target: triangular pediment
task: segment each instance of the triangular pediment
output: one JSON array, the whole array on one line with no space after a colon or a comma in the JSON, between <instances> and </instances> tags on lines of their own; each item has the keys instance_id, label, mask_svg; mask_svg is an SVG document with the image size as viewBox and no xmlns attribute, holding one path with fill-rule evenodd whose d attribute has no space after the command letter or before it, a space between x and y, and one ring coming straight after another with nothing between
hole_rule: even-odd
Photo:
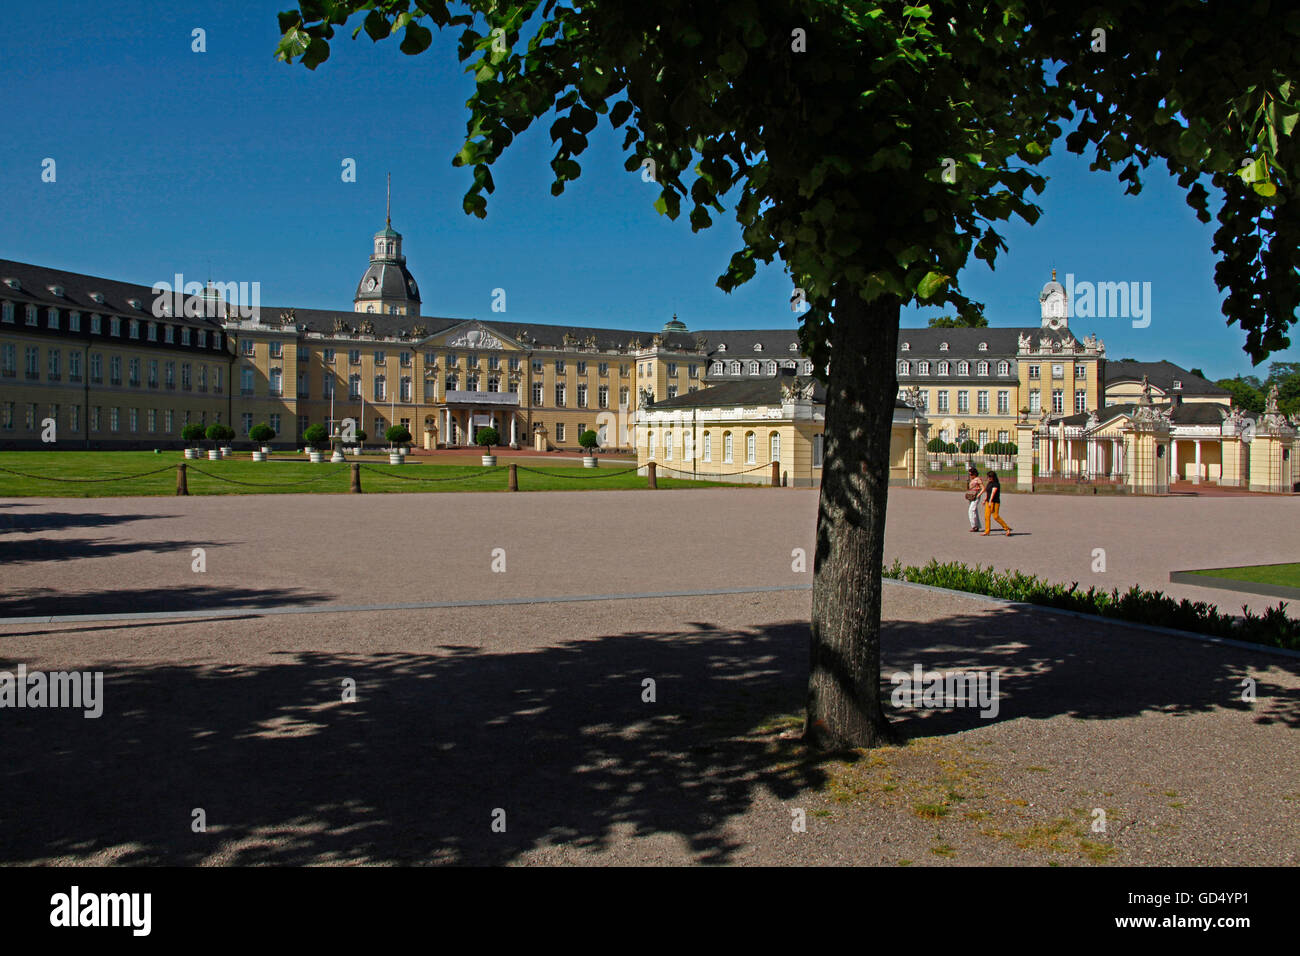
<instances>
[{"instance_id":1,"label":"triangular pediment","mask_svg":"<svg viewBox=\"0 0 1300 956\"><path fill-rule=\"evenodd\" d=\"M426 345L438 347L484 351L507 350L505 351L523 350L521 343L498 328L477 320L466 320L426 339Z\"/></svg>"}]
</instances>

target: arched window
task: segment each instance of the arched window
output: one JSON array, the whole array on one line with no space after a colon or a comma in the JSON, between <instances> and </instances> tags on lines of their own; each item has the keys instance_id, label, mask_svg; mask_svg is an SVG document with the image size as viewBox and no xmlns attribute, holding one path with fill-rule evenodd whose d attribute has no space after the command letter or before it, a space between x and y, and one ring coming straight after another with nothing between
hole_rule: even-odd
<instances>
[{"instance_id":1,"label":"arched window","mask_svg":"<svg viewBox=\"0 0 1300 956\"><path fill-rule=\"evenodd\" d=\"M734 361L730 363L730 374L735 375L741 374L741 363L738 361Z\"/></svg>"},{"instance_id":2,"label":"arched window","mask_svg":"<svg viewBox=\"0 0 1300 956\"><path fill-rule=\"evenodd\" d=\"M970 365L968 361L963 360L958 363L958 375L963 376L968 376L970 372Z\"/></svg>"},{"instance_id":3,"label":"arched window","mask_svg":"<svg viewBox=\"0 0 1300 956\"><path fill-rule=\"evenodd\" d=\"M655 459L656 447L656 436L654 431L647 429L647 457L651 459Z\"/></svg>"},{"instance_id":4,"label":"arched window","mask_svg":"<svg viewBox=\"0 0 1300 956\"><path fill-rule=\"evenodd\" d=\"M712 463L712 449L711 432L707 431L703 434L702 443L702 460L707 463Z\"/></svg>"},{"instance_id":5,"label":"arched window","mask_svg":"<svg viewBox=\"0 0 1300 956\"><path fill-rule=\"evenodd\" d=\"M898 364L898 372L899 376L906 376L910 374L910 362L906 361L900 361Z\"/></svg>"},{"instance_id":6,"label":"arched window","mask_svg":"<svg viewBox=\"0 0 1300 956\"><path fill-rule=\"evenodd\" d=\"M733 463L733 437L731 432L725 432L723 438L724 450L723 448L724 457L723 459L724 463Z\"/></svg>"},{"instance_id":7,"label":"arched window","mask_svg":"<svg viewBox=\"0 0 1300 956\"><path fill-rule=\"evenodd\" d=\"M901 351L910 351L910 343L904 341L901 345Z\"/></svg>"},{"instance_id":8,"label":"arched window","mask_svg":"<svg viewBox=\"0 0 1300 956\"><path fill-rule=\"evenodd\" d=\"M930 372L930 362L922 360L918 364L918 374L923 375L928 375Z\"/></svg>"},{"instance_id":9,"label":"arched window","mask_svg":"<svg viewBox=\"0 0 1300 956\"><path fill-rule=\"evenodd\" d=\"M781 435L777 432L771 432L769 442L769 449L770 461L779 463L781 460Z\"/></svg>"},{"instance_id":10,"label":"arched window","mask_svg":"<svg viewBox=\"0 0 1300 956\"><path fill-rule=\"evenodd\" d=\"M683 432L683 461L691 461L694 455L693 438L691 432Z\"/></svg>"},{"instance_id":11,"label":"arched window","mask_svg":"<svg viewBox=\"0 0 1300 956\"><path fill-rule=\"evenodd\" d=\"M664 440L663 445L665 461L671 461L673 457L673 434L671 430L666 430L664 434Z\"/></svg>"},{"instance_id":12,"label":"arched window","mask_svg":"<svg viewBox=\"0 0 1300 956\"><path fill-rule=\"evenodd\" d=\"M766 363L766 370L767 374L771 375L775 375L777 371L777 365L775 361L770 361Z\"/></svg>"},{"instance_id":13,"label":"arched window","mask_svg":"<svg viewBox=\"0 0 1300 956\"><path fill-rule=\"evenodd\" d=\"M948 351L948 342L941 342L939 350L942 351Z\"/></svg>"},{"instance_id":14,"label":"arched window","mask_svg":"<svg viewBox=\"0 0 1300 956\"><path fill-rule=\"evenodd\" d=\"M978 345L978 351L984 352L987 351L988 347L986 342L980 342Z\"/></svg>"},{"instance_id":15,"label":"arched window","mask_svg":"<svg viewBox=\"0 0 1300 956\"><path fill-rule=\"evenodd\" d=\"M754 432L747 432L745 436L746 442L746 464L756 464L756 436Z\"/></svg>"},{"instance_id":16,"label":"arched window","mask_svg":"<svg viewBox=\"0 0 1300 956\"><path fill-rule=\"evenodd\" d=\"M718 375L723 374L723 364L720 362L714 362L711 367L711 374Z\"/></svg>"}]
</instances>

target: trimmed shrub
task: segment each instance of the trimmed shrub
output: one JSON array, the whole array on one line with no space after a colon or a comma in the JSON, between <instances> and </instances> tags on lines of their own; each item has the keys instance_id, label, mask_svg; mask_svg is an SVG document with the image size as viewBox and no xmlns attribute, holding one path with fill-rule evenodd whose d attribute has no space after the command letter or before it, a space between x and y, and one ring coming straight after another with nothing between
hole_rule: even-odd
<instances>
[{"instance_id":1,"label":"trimmed shrub","mask_svg":"<svg viewBox=\"0 0 1300 956\"><path fill-rule=\"evenodd\" d=\"M973 454L979 450L979 446L977 442L971 439L964 439L957 448L962 454Z\"/></svg>"},{"instance_id":2,"label":"trimmed shrub","mask_svg":"<svg viewBox=\"0 0 1300 956\"><path fill-rule=\"evenodd\" d=\"M993 568L969 567L959 562L941 563L933 559L924 567L904 566L896 559L892 566L882 570L883 577L963 591L1149 625L1159 626L1288 649L1300 649L1300 622L1287 617L1285 601L1258 615L1243 607L1241 617L1221 613L1217 606L1204 602L1174 599L1158 591L1144 590L1135 585L1122 593L1117 587L1109 592L1091 587L1084 593L1076 582L1066 585L1052 583L1021 571L995 572Z\"/></svg>"},{"instance_id":3,"label":"trimmed shrub","mask_svg":"<svg viewBox=\"0 0 1300 956\"><path fill-rule=\"evenodd\" d=\"M188 443L197 443L204 440L206 433L204 428L201 424L195 423L191 423L184 426L181 433L182 439Z\"/></svg>"},{"instance_id":4,"label":"trimmed shrub","mask_svg":"<svg viewBox=\"0 0 1300 956\"><path fill-rule=\"evenodd\" d=\"M263 423L252 426L249 432L249 439L253 442L259 444L265 443L274 439L278 433L267 424Z\"/></svg>"},{"instance_id":5,"label":"trimmed shrub","mask_svg":"<svg viewBox=\"0 0 1300 956\"><path fill-rule=\"evenodd\" d=\"M322 424L312 424L304 431L302 437L304 444L318 451L328 448L330 444L330 437L326 426Z\"/></svg>"},{"instance_id":6,"label":"trimmed shrub","mask_svg":"<svg viewBox=\"0 0 1300 956\"><path fill-rule=\"evenodd\" d=\"M412 440L412 436L408 428L400 424L389 426L384 435L391 445L402 445L409 444Z\"/></svg>"},{"instance_id":7,"label":"trimmed shrub","mask_svg":"<svg viewBox=\"0 0 1300 956\"><path fill-rule=\"evenodd\" d=\"M585 449L590 450L597 448L599 444L599 439L597 433L593 430L589 429L581 433L578 438L579 446Z\"/></svg>"},{"instance_id":8,"label":"trimmed shrub","mask_svg":"<svg viewBox=\"0 0 1300 956\"><path fill-rule=\"evenodd\" d=\"M995 456L1014 456L1018 454L1018 447L1016 443L994 441L986 444L983 449L984 454Z\"/></svg>"},{"instance_id":9,"label":"trimmed shrub","mask_svg":"<svg viewBox=\"0 0 1300 956\"><path fill-rule=\"evenodd\" d=\"M205 434L207 439L216 443L227 442L233 440L235 436L234 430L225 425L217 424L213 424L208 427Z\"/></svg>"},{"instance_id":10,"label":"trimmed shrub","mask_svg":"<svg viewBox=\"0 0 1300 956\"><path fill-rule=\"evenodd\" d=\"M928 442L926 447L929 452L936 453L955 453L956 449L955 445L945 442L941 437L935 437Z\"/></svg>"},{"instance_id":11,"label":"trimmed shrub","mask_svg":"<svg viewBox=\"0 0 1300 956\"><path fill-rule=\"evenodd\" d=\"M499 443L500 439L498 431L494 428L487 426L479 429L476 435L475 440L477 444L485 448L490 449Z\"/></svg>"}]
</instances>

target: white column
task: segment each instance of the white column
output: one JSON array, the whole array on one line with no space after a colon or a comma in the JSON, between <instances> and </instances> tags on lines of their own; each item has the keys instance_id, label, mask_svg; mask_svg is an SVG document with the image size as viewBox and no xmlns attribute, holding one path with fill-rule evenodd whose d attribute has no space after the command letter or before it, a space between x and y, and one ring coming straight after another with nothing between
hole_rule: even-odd
<instances>
[{"instance_id":1,"label":"white column","mask_svg":"<svg viewBox=\"0 0 1300 956\"><path fill-rule=\"evenodd\" d=\"M1194 483L1200 483L1202 478L1202 439L1195 439L1195 474L1193 480Z\"/></svg>"},{"instance_id":2,"label":"white column","mask_svg":"<svg viewBox=\"0 0 1300 956\"><path fill-rule=\"evenodd\" d=\"M517 441L517 417L512 411L510 414L510 442L513 446Z\"/></svg>"},{"instance_id":3,"label":"white column","mask_svg":"<svg viewBox=\"0 0 1300 956\"><path fill-rule=\"evenodd\" d=\"M1176 480L1179 475L1178 466L1178 458L1177 441L1171 438L1169 455L1170 461L1170 482Z\"/></svg>"},{"instance_id":4,"label":"white column","mask_svg":"<svg viewBox=\"0 0 1300 956\"><path fill-rule=\"evenodd\" d=\"M1073 440L1066 438L1066 466L1070 473L1074 472Z\"/></svg>"},{"instance_id":5,"label":"white column","mask_svg":"<svg viewBox=\"0 0 1300 956\"><path fill-rule=\"evenodd\" d=\"M441 437L444 444L449 447L451 441L450 418L450 409L444 406L442 417Z\"/></svg>"}]
</instances>

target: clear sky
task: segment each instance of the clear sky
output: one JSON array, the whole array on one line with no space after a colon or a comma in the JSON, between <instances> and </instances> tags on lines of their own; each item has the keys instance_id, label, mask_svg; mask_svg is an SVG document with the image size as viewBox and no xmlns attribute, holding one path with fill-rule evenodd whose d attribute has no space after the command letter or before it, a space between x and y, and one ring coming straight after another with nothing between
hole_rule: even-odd
<instances>
[{"instance_id":1,"label":"clear sky","mask_svg":"<svg viewBox=\"0 0 1300 956\"><path fill-rule=\"evenodd\" d=\"M187 279L260 282L263 305L348 309L366 263L372 234L383 226L385 172L393 175L393 218L428 315L490 318L493 289L506 289L507 321L657 329L675 312L692 329L791 326L790 281L776 263L729 296L714 285L737 243L738 228L727 218L700 235L652 210L657 188L623 169L620 135L598 126L580 178L558 199L550 195L548 120L519 138L496 168L486 221L464 215L460 204L471 173L449 164L463 139L470 80L455 57L454 34L442 34L427 53L408 58L390 41L339 34L330 60L314 71L275 62L276 12L289 2L151 4L126 1L8 5L0 40L5 112L9 128L0 157L6 212L0 224L0 257L145 284L183 273ZM1153 166L1141 197L1126 196L1112 174L1094 173L1061 146L1042 168L1052 180L1038 201L1045 213L1034 227L1011 223L1003 230L1010 247L994 272L975 259L962 277L964 291L985 303L992 325L1037 324L1038 292L1053 268L1089 282L1151 282L1151 323L1145 329L1119 318L1073 319L1075 333L1100 335L1111 358L1167 359L1216 377L1252 371L1239 328L1225 325L1213 279L1212 226L1198 223L1167 174ZM56 160L56 183L40 181L44 158ZM194 28L206 30L206 53L191 52ZM356 160L357 182L342 182L343 159ZM925 311L905 314L904 325L922 325ZM1295 346L1273 359L1300 360Z\"/></svg>"}]
</instances>

